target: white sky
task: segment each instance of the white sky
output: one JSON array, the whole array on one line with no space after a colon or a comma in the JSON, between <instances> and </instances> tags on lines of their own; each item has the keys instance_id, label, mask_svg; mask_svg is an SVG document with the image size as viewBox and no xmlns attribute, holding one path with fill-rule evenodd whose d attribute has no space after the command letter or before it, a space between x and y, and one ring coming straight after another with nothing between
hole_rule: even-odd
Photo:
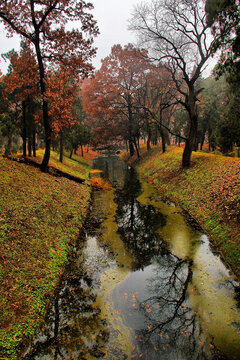
<instances>
[{"instance_id":1,"label":"white sky","mask_svg":"<svg viewBox=\"0 0 240 360\"><path fill-rule=\"evenodd\" d=\"M127 21L131 16L134 5L141 3L143 0L89 0L94 6L93 14L95 19L96 19L100 30L100 35L95 40L94 46L98 48L97 56L93 60L93 65L98 69L101 65L101 60L110 54L112 46L116 44L124 45L135 41L134 35L126 29L128 25ZM0 25L0 54L5 53L12 49L19 50L19 41L17 37L11 38L6 38L4 30L2 25ZM7 69L7 64L1 59L0 69L5 73Z\"/></svg>"},{"instance_id":2,"label":"white sky","mask_svg":"<svg viewBox=\"0 0 240 360\"><path fill-rule=\"evenodd\" d=\"M95 9L94 9L93 13L96 20L97 20L100 31L100 35L96 38L95 43L96 47L98 47L98 51L96 59L94 59L93 63L96 68L99 68L101 65L100 59L102 59L109 55L111 51L111 47L116 44L124 45L136 41L133 33L127 30L128 25L128 21L131 17L133 10L134 6L144 1L140 0L92 0Z\"/></svg>"}]
</instances>

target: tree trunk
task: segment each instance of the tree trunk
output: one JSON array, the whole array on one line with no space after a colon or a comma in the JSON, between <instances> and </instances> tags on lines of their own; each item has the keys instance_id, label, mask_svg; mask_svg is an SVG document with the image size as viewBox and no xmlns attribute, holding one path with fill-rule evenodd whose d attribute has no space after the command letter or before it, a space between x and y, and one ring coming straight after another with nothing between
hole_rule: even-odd
<instances>
[{"instance_id":1,"label":"tree trunk","mask_svg":"<svg viewBox=\"0 0 240 360\"><path fill-rule=\"evenodd\" d=\"M194 116L191 122L190 127L189 135L186 141L185 142L185 146L182 159L182 167L185 168L189 168L191 164L191 156L193 148L194 148L196 135L197 131L197 115L196 117Z\"/></svg>"},{"instance_id":2,"label":"tree trunk","mask_svg":"<svg viewBox=\"0 0 240 360\"><path fill-rule=\"evenodd\" d=\"M138 160L140 157L140 156L137 144L136 138L134 138L134 144L136 149Z\"/></svg>"},{"instance_id":3,"label":"tree trunk","mask_svg":"<svg viewBox=\"0 0 240 360\"><path fill-rule=\"evenodd\" d=\"M81 143L80 145L81 149L81 156L84 157L83 151L83 147Z\"/></svg>"},{"instance_id":4,"label":"tree trunk","mask_svg":"<svg viewBox=\"0 0 240 360\"><path fill-rule=\"evenodd\" d=\"M181 144L181 140L179 136L178 138L178 146L179 148Z\"/></svg>"},{"instance_id":5,"label":"tree trunk","mask_svg":"<svg viewBox=\"0 0 240 360\"><path fill-rule=\"evenodd\" d=\"M63 132L60 132L60 153L59 160L62 164L63 160Z\"/></svg>"},{"instance_id":6,"label":"tree trunk","mask_svg":"<svg viewBox=\"0 0 240 360\"><path fill-rule=\"evenodd\" d=\"M133 142L132 139L129 139L129 146L130 156L133 156L135 151L134 150Z\"/></svg>"},{"instance_id":7,"label":"tree trunk","mask_svg":"<svg viewBox=\"0 0 240 360\"><path fill-rule=\"evenodd\" d=\"M31 157L32 155L32 144L31 140L32 140L30 136L28 139L28 156Z\"/></svg>"},{"instance_id":8,"label":"tree trunk","mask_svg":"<svg viewBox=\"0 0 240 360\"><path fill-rule=\"evenodd\" d=\"M148 135L147 142L147 151L149 152L151 149L151 139Z\"/></svg>"},{"instance_id":9,"label":"tree trunk","mask_svg":"<svg viewBox=\"0 0 240 360\"><path fill-rule=\"evenodd\" d=\"M128 117L129 123L128 127L129 139L129 146L130 156L133 156L135 151L134 150L133 130L133 117L132 110L131 95L129 95L128 98Z\"/></svg>"},{"instance_id":10,"label":"tree trunk","mask_svg":"<svg viewBox=\"0 0 240 360\"><path fill-rule=\"evenodd\" d=\"M205 141L206 134L206 130L207 130L205 126L204 129L201 139L200 146L200 150L203 150L203 146Z\"/></svg>"},{"instance_id":11,"label":"tree trunk","mask_svg":"<svg viewBox=\"0 0 240 360\"><path fill-rule=\"evenodd\" d=\"M37 130L33 129L32 139L32 143L33 157L36 157L36 131Z\"/></svg>"},{"instance_id":12,"label":"tree trunk","mask_svg":"<svg viewBox=\"0 0 240 360\"><path fill-rule=\"evenodd\" d=\"M154 136L152 136L152 143L155 147L157 145L158 135L156 130L154 133Z\"/></svg>"},{"instance_id":13,"label":"tree trunk","mask_svg":"<svg viewBox=\"0 0 240 360\"><path fill-rule=\"evenodd\" d=\"M5 149L5 155L7 156L12 155L12 136L14 136L10 133L9 135L8 133L8 140L7 145Z\"/></svg>"},{"instance_id":14,"label":"tree trunk","mask_svg":"<svg viewBox=\"0 0 240 360\"><path fill-rule=\"evenodd\" d=\"M43 159L40 167L41 171L46 172L47 170L48 165L50 157L51 145L51 129L49 121L48 112L48 104L46 100L44 99L44 95L46 88L44 78L45 78L45 74L43 61L40 48L40 40L39 29L35 28L36 34L35 40L34 43L38 62L40 79L40 84L41 94L43 98L42 102L43 120L44 127L45 133L45 151Z\"/></svg>"},{"instance_id":15,"label":"tree trunk","mask_svg":"<svg viewBox=\"0 0 240 360\"><path fill-rule=\"evenodd\" d=\"M159 129L162 142L162 151L163 153L166 152L166 143L165 134L163 129L161 125L160 125Z\"/></svg>"},{"instance_id":16,"label":"tree trunk","mask_svg":"<svg viewBox=\"0 0 240 360\"><path fill-rule=\"evenodd\" d=\"M26 120L26 103L24 100L22 103L22 138L23 142L22 146L23 152L23 157L26 157L27 153L27 137Z\"/></svg>"},{"instance_id":17,"label":"tree trunk","mask_svg":"<svg viewBox=\"0 0 240 360\"><path fill-rule=\"evenodd\" d=\"M147 140L147 151L150 151L151 147L151 128L149 124L149 122L147 119L147 137L148 135Z\"/></svg>"},{"instance_id":18,"label":"tree trunk","mask_svg":"<svg viewBox=\"0 0 240 360\"><path fill-rule=\"evenodd\" d=\"M189 88L189 93L187 105L188 115L189 113L189 121L190 125L188 137L186 141L185 142L185 146L182 159L182 167L185 168L189 168L191 164L191 155L193 150L196 143L197 132L198 124L198 118L196 106L196 102L193 88Z\"/></svg>"},{"instance_id":19,"label":"tree trunk","mask_svg":"<svg viewBox=\"0 0 240 360\"><path fill-rule=\"evenodd\" d=\"M72 149L69 156L70 160L72 158L73 150L74 149Z\"/></svg>"},{"instance_id":20,"label":"tree trunk","mask_svg":"<svg viewBox=\"0 0 240 360\"><path fill-rule=\"evenodd\" d=\"M164 131L161 131L162 145L162 151L163 153L166 152L166 144Z\"/></svg>"}]
</instances>

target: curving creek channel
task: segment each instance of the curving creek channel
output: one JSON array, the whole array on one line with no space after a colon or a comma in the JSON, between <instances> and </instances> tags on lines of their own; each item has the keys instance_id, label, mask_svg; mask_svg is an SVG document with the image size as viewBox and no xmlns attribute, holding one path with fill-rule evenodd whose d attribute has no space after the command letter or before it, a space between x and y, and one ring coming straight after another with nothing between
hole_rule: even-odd
<instances>
[{"instance_id":1,"label":"curving creek channel","mask_svg":"<svg viewBox=\"0 0 240 360\"><path fill-rule=\"evenodd\" d=\"M96 191L93 196L90 214L77 245L74 247L57 295L49 310L44 326L38 333L33 343L24 359L72 359L102 359L113 360L136 359L149 360L240 359L240 329L239 290L238 285L203 232L183 210L170 203L162 201L157 190L137 176L136 172L117 157L112 155L99 157L93 162L93 168L102 170L102 174L114 187L108 191Z\"/></svg>"}]
</instances>

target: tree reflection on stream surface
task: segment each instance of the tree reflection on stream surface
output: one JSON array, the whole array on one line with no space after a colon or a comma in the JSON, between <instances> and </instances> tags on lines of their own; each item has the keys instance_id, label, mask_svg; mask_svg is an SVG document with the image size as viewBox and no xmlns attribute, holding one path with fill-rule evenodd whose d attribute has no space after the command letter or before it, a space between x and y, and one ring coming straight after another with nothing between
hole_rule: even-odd
<instances>
[{"instance_id":1,"label":"tree reflection on stream surface","mask_svg":"<svg viewBox=\"0 0 240 360\"><path fill-rule=\"evenodd\" d=\"M218 256L212 252L206 235L199 229L190 225L179 208L161 201L159 194L152 186L138 179L137 174L116 156L97 158L92 166L103 171L103 176L107 178L115 189L105 192L94 192L90 216L77 246L74 248L57 296L50 310L43 328L38 333L33 344L27 351L26 359L102 359L113 360L136 359L146 360L239 359L240 319L238 304L235 295L238 289L237 284Z\"/></svg>"}]
</instances>

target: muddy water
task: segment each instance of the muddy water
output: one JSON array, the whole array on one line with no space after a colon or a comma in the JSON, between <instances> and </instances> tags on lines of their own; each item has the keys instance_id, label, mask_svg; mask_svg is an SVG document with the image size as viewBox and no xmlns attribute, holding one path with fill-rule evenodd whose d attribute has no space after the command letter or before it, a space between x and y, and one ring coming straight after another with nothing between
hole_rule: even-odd
<instances>
[{"instance_id":1,"label":"muddy water","mask_svg":"<svg viewBox=\"0 0 240 360\"><path fill-rule=\"evenodd\" d=\"M98 158L92 167L102 170L104 176L111 182L113 189L105 192L95 192L90 216L82 237L73 252L58 294L48 315L46 323L38 334L26 358L35 359L102 359L113 360L136 359L149 360L162 359L166 360L205 359L238 359L240 352L240 314L238 304L238 285L210 244L206 235L177 207L170 203L162 202L157 191L153 187L139 179L136 173L116 156Z\"/></svg>"}]
</instances>

